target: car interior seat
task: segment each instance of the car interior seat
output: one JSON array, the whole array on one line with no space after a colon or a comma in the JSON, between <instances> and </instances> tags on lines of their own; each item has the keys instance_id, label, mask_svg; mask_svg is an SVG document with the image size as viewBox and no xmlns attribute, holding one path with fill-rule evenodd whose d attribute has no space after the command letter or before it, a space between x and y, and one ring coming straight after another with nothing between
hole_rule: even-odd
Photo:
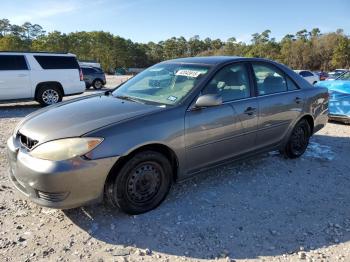
<instances>
[{"instance_id":1,"label":"car interior seat","mask_svg":"<svg viewBox=\"0 0 350 262\"><path fill-rule=\"evenodd\" d=\"M279 92L284 90L285 88L284 82L282 77L274 76L267 76L264 80L263 85L261 85L261 89L259 90L259 94L267 94Z\"/></svg>"},{"instance_id":2,"label":"car interior seat","mask_svg":"<svg viewBox=\"0 0 350 262\"><path fill-rule=\"evenodd\" d=\"M244 75L242 71L235 71L228 70L223 77L222 82L224 82L225 83L221 91L221 94L225 100L229 101L230 100L238 99L248 97L249 95L249 90L247 87L248 79L244 79Z\"/></svg>"}]
</instances>

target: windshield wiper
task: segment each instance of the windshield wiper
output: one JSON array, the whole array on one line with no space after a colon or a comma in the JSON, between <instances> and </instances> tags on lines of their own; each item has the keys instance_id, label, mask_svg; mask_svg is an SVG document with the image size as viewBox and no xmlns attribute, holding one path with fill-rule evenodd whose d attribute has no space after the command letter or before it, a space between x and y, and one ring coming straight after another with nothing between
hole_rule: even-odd
<instances>
[{"instance_id":1,"label":"windshield wiper","mask_svg":"<svg viewBox=\"0 0 350 262\"><path fill-rule=\"evenodd\" d=\"M144 103L138 99L132 97L120 95L116 95L115 97L120 99L134 102L139 103Z\"/></svg>"}]
</instances>

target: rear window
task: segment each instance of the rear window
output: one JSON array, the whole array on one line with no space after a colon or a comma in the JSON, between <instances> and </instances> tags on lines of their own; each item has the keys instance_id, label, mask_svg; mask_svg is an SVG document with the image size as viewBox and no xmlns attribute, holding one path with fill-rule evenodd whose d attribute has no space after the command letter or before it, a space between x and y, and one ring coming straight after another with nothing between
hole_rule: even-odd
<instances>
[{"instance_id":1,"label":"rear window","mask_svg":"<svg viewBox=\"0 0 350 262\"><path fill-rule=\"evenodd\" d=\"M82 68L83 73L86 74L91 74L98 73L98 70L97 70L93 68Z\"/></svg>"},{"instance_id":2,"label":"rear window","mask_svg":"<svg viewBox=\"0 0 350 262\"><path fill-rule=\"evenodd\" d=\"M314 75L310 72L306 71L303 71L299 73L301 76L306 77L312 76Z\"/></svg>"},{"instance_id":3,"label":"rear window","mask_svg":"<svg viewBox=\"0 0 350 262\"><path fill-rule=\"evenodd\" d=\"M34 57L43 69L79 69L79 65L76 58L75 57L63 56L48 56L36 55Z\"/></svg>"},{"instance_id":4,"label":"rear window","mask_svg":"<svg viewBox=\"0 0 350 262\"><path fill-rule=\"evenodd\" d=\"M25 59L23 55L0 55L0 70L4 71L5 70L28 70L28 67Z\"/></svg>"}]
</instances>

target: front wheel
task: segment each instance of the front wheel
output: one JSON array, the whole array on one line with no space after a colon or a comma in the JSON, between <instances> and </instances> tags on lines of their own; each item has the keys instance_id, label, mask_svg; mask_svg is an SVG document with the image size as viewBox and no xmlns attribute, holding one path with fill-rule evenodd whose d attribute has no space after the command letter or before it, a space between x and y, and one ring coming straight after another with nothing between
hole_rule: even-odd
<instances>
[{"instance_id":1,"label":"front wheel","mask_svg":"<svg viewBox=\"0 0 350 262\"><path fill-rule=\"evenodd\" d=\"M300 121L299 121L294 128L290 137L283 151L282 152L286 157L291 158L297 158L304 154L308 146L310 137L311 137L311 129L309 123L304 119Z\"/></svg>"},{"instance_id":2,"label":"front wheel","mask_svg":"<svg viewBox=\"0 0 350 262\"><path fill-rule=\"evenodd\" d=\"M115 178L106 185L105 192L106 196L110 203L118 207L125 212L133 215L143 213L151 210L155 208L164 200L170 189L172 180L172 168L168 159L163 155L157 152L151 151L144 151L137 154L127 161L115 176Z\"/></svg>"}]
</instances>

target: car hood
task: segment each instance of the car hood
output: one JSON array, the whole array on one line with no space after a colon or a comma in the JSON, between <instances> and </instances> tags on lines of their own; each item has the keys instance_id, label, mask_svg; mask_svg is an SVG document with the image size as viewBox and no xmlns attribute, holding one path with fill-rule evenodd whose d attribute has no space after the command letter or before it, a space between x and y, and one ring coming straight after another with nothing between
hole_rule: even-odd
<instances>
[{"instance_id":1,"label":"car hood","mask_svg":"<svg viewBox=\"0 0 350 262\"><path fill-rule=\"evenodd\" d=\"M28 116L20 123L15 132L19 132L24 135L41 143L61 138L81 136L96 129L115 123L129 119L142 116L157 111L164 110L164 107L143 104L135 102L123 100L116 98L111 95L98 95L77 99L45 108L37 111Z\"/></svg>"},{"instance_id":2,"label":"car hood","mask_svg":"<svg viewBox=\"0 0 350 262\"><path fill-rule=\"evenodd\" d=\"M350 81L346 80L325 80L327 81L322 81L317 83L316 86L324 87L328 88L329 92L334 91L339 92L346 93L350 94Z\"/></svg>"}]
</instances>

